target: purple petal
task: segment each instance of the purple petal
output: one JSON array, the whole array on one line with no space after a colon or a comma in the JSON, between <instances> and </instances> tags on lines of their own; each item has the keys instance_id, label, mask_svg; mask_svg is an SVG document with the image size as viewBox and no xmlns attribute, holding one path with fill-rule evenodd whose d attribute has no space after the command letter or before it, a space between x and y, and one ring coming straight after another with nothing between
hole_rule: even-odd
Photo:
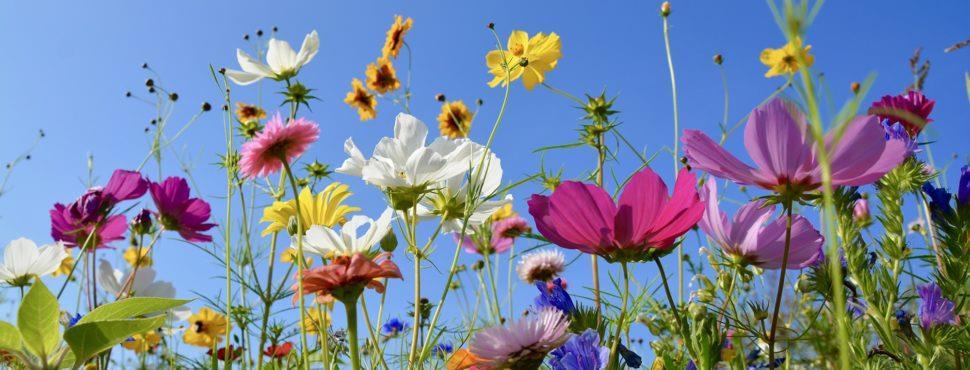
<instances>
[{"instance_id":1,"label":"purple petal","mask_svg":"<svg viewBox=\"0 0 970 370\"><path fill-rule=\"evenodd\" d=\"M763 176L755 169L745 164L724 149L705 134L697 130L685 130L681 140L684 144L684 152L690 166L707 172L715 176L733 181L737 183L750 185L775 182L774 180Z\"/></svg>"},{"instance_id":2,"label":"purple petal","mask_svg":"<svg viewBox=\"0 0 970 370\"><path fill-rule=\"evenodd\" d=\"M778 180L785 179L793 181L800 181L809 171L813 166L812 145L802 113L792 104L778 98L756 109L750 114L745 130L745 146L749 154L762 171Z\"/></svg>"},{"instance_id":3,"label":"purple petal","mask_svg":"<svg viewBox=\"0 0 970 370\"><path fill-rule=\"evenodd\" d=\"M832 154L831 159L832 176L833 184L839 186L860 186L874 182L901 163L910 154L905 141L893 138L886 140L884 131L875 116L860 116L852 120L845 129L840 140L835 147L831 149L832 133L826 140Z\"/></svg>"}]
</instances>

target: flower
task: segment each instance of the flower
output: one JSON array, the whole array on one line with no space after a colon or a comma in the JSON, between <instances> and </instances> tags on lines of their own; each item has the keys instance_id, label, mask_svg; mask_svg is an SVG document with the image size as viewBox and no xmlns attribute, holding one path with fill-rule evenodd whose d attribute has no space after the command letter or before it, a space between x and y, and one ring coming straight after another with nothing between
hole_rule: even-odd
<instances>
[{"instance_id":1,"label":"flower","mask_svg":"<svg viewBox=\"0 0 970 370\"><path fill-rule=\"evenodd\" d=\"M125 283L131 278L129 296L146 297L151 297L174 298L176 291L172 283L160 280L156 281L156 271L150 267L143 267L138 269L133 278L130 277L132 271L123 273L119 270L113 268L111 264L107 261L102 259L99 263L97 279L99 284L105 291L114 296L119 296L122 292Z\"/></svg>"},{"instance_id":2,"label":"flower","mask_svg":"<svg viewBox=\"0 0 970 370\"><path fill-rule=\"evenodd\" d=\"M333 263L308 270L303 279L303 294L315 293L323 300L330 298L344 299L358 296L366 286L379 292L384 292L384 285L380 282L379 278L402 278L400 271L395 263L389 260L389 254L381 253L372 259L359 253L349 257L341 256L334 259ZM298 291L298 287L294 284L292 291Z\"/></svg>"},{"instance_id":3,"label":"flower","mask_svg":"<svg viewBox=\"0 0 970 370\"><path fill-rule=\"evenodd\" d=\"M318 334L322 331L326 331L331 326L332 320L329 309L333 304L324 304L325 308L321 310L316 307L308 307L306 311L306 317L303 319L308 333L320 335Z\"/></svg>"},{"instance_id":4,"label":"flower","mask_svg":"<svg viewBox=\"0 0 970 370\"><path fill-rule=\"evenodd\" d=\"M161 341L161 337L157 331L153 330L144 333L136 334L121 343L122 347L139 354L152 351L158 346Z\"/></svg>"},{"instance_id":5,"label":"flower","mask_svg":"<svg viewBox=\"0 0 970 370\"><path fill-rule=\"evenodd\" d=\"M348 185L334 181L314 196L307 186L300 191L299 198L301 212L302 230L307 231L314 225L330 227L346 222L346 215L361 210L357 207L342 204L345 200L353 194L349 189ZM260 235L265 236L288 228L291 221L296 219L296 200L292 199L286 201L277 201L263 210L263 215L260 222L271 222L263 231Z\"/></svg>"},{"instance_id":6,"label":"flower","mask_svg":"<svg viewBox=\"0 0 970 370\"><path fill-rule=\"evenodd\" d=\"M399 15L395 15L395 20L391 27L387 32L386 40L382 49L382 57L386 58L388 57L397 58L400 50L404 43L403 39L408 30L412 27L413 21L411 18L403 19L403 17Z\"/></svg>"},{"instance_id":7,"label":"flower","mask_svg":"<svg viewBox=\"0 0 970 370\"><path fill-rule=\"evenodd\" d=\"M73 203L66 206L57 202L49 212L51 219L51 235L54 240L61 242L67 247L84 247L86 252L97 248L103 248L109 243L124 239L124 234L127 229L127 223L124 215L116 215L103 218L100 213L91 209L89 204L101 201L93 198L100 198L100 190L87 193Z\"/></svg>"},{"instance_id":8,"label":"flower","mask_svg":"<svg viewBox=\"0 0 970 370\"><path fill-rule=\"evenodd\" d=\"M288 42L271 38L268 43L268 48L266 52L266 64L258 61L242 50L237 48L237 60L242 70L225 69L225 74L234 82L239 85L248 85L265 78L269 78L279 81L294 77L302 67L311 61L318 51L319 39L316 30L306 35L298 53L294 51Z\"/></svg>"},{"instance_id":9,"label":"flower","mask_svg":"<svg viewBox=\"0 0 970 370\"><path fill-rule=\"evenodd\" d=\"M296 248L285 248L280 254L279 261L286 263L292 263L297 260L298 252ZM308 256L304 256L306 262L306 266L309 266L313 264L313 259Z\"/></svg>"},{"instance_id":10,"label":"flower","mask_svg":"<svg viewBox=\"0 0 970 370\"><path fill-rule=\"evenodd\" d=\"M535 282L535 286L539 291L540 295L535 298L534 305L536 310L540 310L544 308L554 308L559 310L568 315L572 313L576 308L570 296L565 290L561 279L557 278L551 284L541 281Z\"/></svg>"},{"instance_id":11,"label":"flower","mask_svg":"<svg viewBox=\"0 0 970 370\"><path fill-rule=\"evenodd\" d=\"M803 192L821 187L821 172L813 140L808 132L803 114L792 104L779 99L775 99L752 111L745 128L745 147L759 168L753 168L745 164L717 144L705 134L696 130L685 130L682 140L686 156L691 166L740 184L757 185L768 190L782 192ZM835 132L830 133L826 139L830 154L832 185L837 186L857 186L874 182L901 163L909 154L904 141L893 139L884 141L884 133L874 116L859 116L848 123L841 135L841 140L833 147Z\"/></svg>"},{"instance_id":12,"label":"flower","mask_svg":"<svg viewBox=\"0 0 970 370\"><path fill-rule=\"evenodd\" d=\"M228 361L231 362L241 357L243 353L243 349L232 345L228 346ZM227 361L227 353L226 348L219 348L216 352L216 358L221 361ZM213 353L213 350L211 348L206 352L210 357Z\"/></svg>"},{"instance_id":13,"label":"flower","mask_svg":"<svg viewBox=\"0 0 970 370\"><path fill-rule=\"evenodd\" d=\"M857 200L853 205L853 217L855 221L861 224L868 224L871 219L869 208L868 199L862 198Z\"/></svg>"},{"instance_id":14,"label":"flower","mask_svg":"<svg viewBox=\"0 0 970 370\"><path fill-rule=\"evenodd\" d=\"M133 234L138 235L146 235L152 232L152 212L146 209L144 209L134 217L131 221L131 229Z\"/></svg>"},{"instance_id":15,"label":"flower","mask_svg":"<svg viewBox=\"0 0 970 370\"><path fill-rule=\"evenodd\" d=\"M477 366L485 361L484 360L476 356L467 349L462 348L455 351L446 363L446 370L481 369Z\"/></svg>"},{"instance_id":16,"label":"flower","mask_svg":"<svg viewBox=\"0 0 970 370\"><path fill-rule=\"evenodd\" d=\"M491 221L495 222L500 220L518 215L518 213L514 211L511 203L509 203L499 208L492 214Z\"/></svg>"},{"instance_id":17,"label":"flower","mask_svg":"<svg viewBox=\"0 0 970 370\"><path fill-rule=\"evenodd\" d=\"M251 140L243 144L241 152L240 168L242 173L248 178L264 177L277 172L284 166L283 160L289 163L302 154L319 137L319 129L316 123L303 118L289 120L285 126L279 112L267 124L265 128Z\"/></svg>"},{"instance_id":18,"label":"flower","mask_svg":"<svg viewBox=\"0 0 970 370\"><path fill-rule=\"evenodd\" d=\"M706 210L698 226L726 253L741 262L767 269L781 269L786 240L786 217L781 217L768 222L774 212L774 207L766 205L762 200L750 202L742 206L730 221L725 213L719 209L717 186L713 180L705 184L702 199L706 205ZM811 265L821 256L822 250L823 238L807 219L795 214L792 218L789 253L787 268L800 269Z\"/></svg>"},{"instance_id":19,"label":"flower","mask_svg":"<svg viewBox=\"0 0 970 370\"><path fill-rule=\"evenodd\" d=\"M565 270L565 257L559 250L544 250L527 254L521 257L516 267L516 271L519 277L524 281L531 284L538 281L546 282L550 281L560 275Z\"/></svg>"},{"instance_id":20,"label":"flower","mask_svg":"<svg viewBox=\"0 0 970 370\"><path fill-rule=\"evenodd\" d=\"M470 340L469 349L471 353L482 360L482 364L488 368L504 369L508 368L519 369L538 368L546 354L563 344L571 336L568 331L569 321L563 312L552 308L543 308L535 315L530 315L512 323L508 326L494 326L483 329L475 334Z\"/></svg>"},{"instance_id":21,"label":"flower","mask_svg":"<svg viewBox=\"0 0 970 370\"><path fill-rule=\"evenodd\" d=\"M59 242L38 247L33 241L25 238L18 238L7 244L4 250L4 258L0 267L0 280L15 286L24 286L30 283L32 277L40 277L51 274L59 268L63 260L69 256L63 244Z\"/></svg>"},{"instance_id":22,"label":"flower","mask_svg":"<svg viewBox=\"0 0 970 370\"><path fill-rule=\"evenodd\" d=\"M51 276L69 275L74 268L74 265L76 261L74 257L68 252L67 256L62 260L60 264L55 271L51 273Z\"/></svg>"},{"instance_id":23,"label":"flower","mask_svg":"<svg viewBox=\"0 0 970 370\"><path fill-rule=\"evenodd\" d=\"M356 109L360 120L364 121L372 119L376 117L376 112L377 100L373 94L364 88L363 82L356 78L352 78L352 90L348 92L344 100L345 103Z\"/></svg>"},{"instance_id":24,"label":"flower","mask_svg":"<svg viewBox=\"0 0 970 370\"><path fill-rule=\"evenodd\" d=\"M932 216L935 221L941 215L946 215L952 213L953 209L950 202L953 197L951 193L944 187L937 188L929 182L922 184L922 191L930 198L929 205L932 212Z\"/></svg>"},{"instance_id":25,"label":"flower","mask_svg":"<svg viewBox=\"0 0 970 370\"><path fill-rule=\"evenodd\" d=\"M388 337L395 337L399 334L404 332L411 326L407 323L397 318L391 318L381 326L381 334Z\"/></svg>"},{"instance_id":26,"label":"flower","mask_svg":"<svg viewBox=\"0 0 970 370\"><path fill-rule=\"evenodd\" d=\"M237 118L240 122L251 122L260 120L266 118L266 113L263 109L256 105L253 105L240 102L237 102L235 111Z\"/></svg>"},{"instance_id":27,"label":"flower","mask_svg":"<svg viewBox=\"0 0 970 370\"><path fill-rule=\"evenodd\" d=\"M206 348L212 348L213 344L218 343L221 337L226 335L227 329L225 316L206 307L203 307L196 313L190 316L187 321L192 325L185 331L183 338L184 342L191 345Z\"/></svg>"},{"instance_id":28,"label":"flower","mask_svg":"<svg viewBox=\"0 0 970 370\"><path fill-rule=\"evenodd\" d=\"M466 139L451 140L442 138L443 142L436 140L439 151L452 153L459 151L469 153L464 160L457 160L452 164L456 169L465 168L467 172L463 171L449 178L442 180L432 187L435 189L434 195L422 198L417 210L420 217L427 218L437 216L444 217L443 232L474 234L482 234L482 244L492 244L494 248L508 249L512 243L511 239L502 240L488 239L488 232L479 228L484 227L496 210L512 202L513 198L509 193L504 197L498 197L503 173L500 159L490 150L483 156L484 147ZM503 245L496 246L494 242L499 242Z\"/></svg>"},{"instance_id":29,"label":"flower","mask_svg":"<svg viewBox=\"0 0 970 370\"><path fill-rule=\"evenodd\" d=\"M388 58L382 56L374 63L369 63L365 71L366 79L366 84L368 88L379 93L383 94L394 91L400 88L400 82L397 78L395 68Z\"/></svg>"},{"instance_id":30,"label":"flower","mask_svg":"<svg viewBox=\"0 0 970 370\"><path fill-rule=\"evenodd\" d=\"M553 370L600 370L605 369L609 360L610 348L599 345L600 341L598 333L592 329L588 329L581 334L574 336L565 342L561 347L557 348L550 352L549 364Z\"/></svg>"},{"instance_id":31,"label":"flower","mask_svg":"<svg viewBox=\"0 0 970 370\"><path fill-rule=\"evenodd\" d=\"M933 121L929 117L935 105L935 101L928 98L920 92L911 90L903 94L895 96L886 95L882 97L880 101L874 102L868 111L868 114L878 116L880 120L886 121L887 125L901 124L906 130L911 137L916 137L922 130L925 126Z\"/></svg>"},{"instance_id":32,"label":"flower","mask_svg":"<svg viewBox=\"0 0 970 370\"><path fill-rule=\"evenodd\" d=\"M952 325L956 323L957 319L955 312L955 303L943 297L940 287L934 283L928 283L917 287L917 292L921 299L921 304L919 310L919 316L922 327L926 330L941 324Z\"/></svg>"},{"instance_id":33,"label":"flower","mask_svg":"<svg viewBox=\"0 0 970 370\"><path fill-rule=\"evenodd\" d=\"M499 245L506 245L511 246L515 238L517 238L523 234L531 232L531 228L525 220L517 215L512 217L503 219L492 223L492 245L497 247Z\"/></svg>"},{"instance_id":34,"label":"flower","mask_svg":"<svg viewBox=\"0 0 970 370\"><path fill-rule=\"evenodd\" d=\"M814 61L814 56L808 53L812 46L802 46L802 40L796 37L781 48L777 49L765 48L760 55L760 61L769 68L764 77L771 77L786 74L793 74L803 67L811 67Z\"/></svg>"},{"instance_id":35,"label":"flower","mask_svg":"<svg viewBox=\"0 0 970 370\"><path fill-rule=\"evenodd\" d=\"M152 265L152 258L148 255L149 251L147 248L138 248L131 246L124 251L123 257L128 264L132 267L148 267Z\"/></svg>"},{"instance_id":36,"label":"flower","mask_svg":"<svg viewBox=\"0 0 970 370\"><path fill-rule=\"evenodd\" d=\"M529 212L534 217L537 230L551 242L565 248L602 256L608 260L640 260L654 257L652 253L668 251L676 239L693 227L703 214L704 206L700 201L695 187L696 177L686 169L682 169L678 175L672 196L668 198L666 184L648 167L633 175L616 204L605 190L594 185L571 181L565 181L548 197L536 194L529 201Z\"/></svg>"},{"instance_id":37,"label":"flower","mask_svg":"<svg viewBox=\"0 0 970 370\"><path fill-rule=\"evenodd\" d=\"M460 100L443 103L441 109L441 113L436 117L439 124L439 130L442 136L446 136L453 139L468 137L470 130L473 117L466 105Z\"/></svg>"},{"instance_id":38,"label":"flower","mask_svg":"<svg viewBox=\"0 0 970 370\"><path fill-rule=\"evenodd\" d=\"M341 226L339 233L334 228L317 225L312 225L306 233L304 245L304 251L320 255L326 258L332 258L338 256L350 257L356 254L374 255L374 246L380 242L390 229L390 225L394 211L388 207L377 220L361 215L354 216L347 222ZM358 235L358 229L366 224L367 228L362 235Z\"/></svg>"},{"instance_id":39,"label":"flower","mask_svg":"<svg viewBox=\"0 0 970 370\"><path fill-rule=\"evenodd\" d=\"M541 32L530 38L525 31L517 30L510 34L507 44L507 50L492 50L486 56L486 63L493 78L488 84L492 88L501 83L503 87L521 77L527 90L531 90L538 84L543 83L545 74L555 68L562 55L560 37L554 32L547 35Z\"/></svg>"},{"instance_id":40,"label":"flower","mask_svg":"<svg viewBox=\"0 0 970 370\"><path fill-rule=\"evenodd\" d=\"M148 186L148 182L141 176L139 172L117 169L113 173L108 182L102 190L104 201L103 208L110 209L120 202L139 198L146 193Z\"/></svg>"},{"instance_id":41,"label":"flower","mask_svg":"<svg viewBox=\"0 0 970 370\"><path fill-rule=\"evenodd\" d=\"M185 179L178 177L168 177L161 183L150 183L150 192L157 209L157 215L159 222L165 230L178 232L183 239L188 242L211 242L213 237L201 233L217 225L205 222L210 218L211 210L209 204L200 198L189 198L190 189Z\"/></svg>"},{"instance_id":42,"label":"flower","mask_svg":"<svg viewBox=\"0 0 970 370\"><path fill-rule=\"evenodd\" d=\"M439 356L444 356L453 352L454 351L454 347L451 343L447 342L441 342L437 344L432 348L432 354Z\"/></svg>"},{"instance_id":43,"label":"flower","mask_svg":"<svg viewBox=\"0 0 970 370\"><path fill-rule=\"evenodd\" d=\"M961 174L957 191L957 203L958 207L963 207L970 206L970 166L965 166L961 167Z\"/></svg>"},{"instance_id":44,"label":"flower","mask_svg":"<svg viewBox=\"0 0 970 370\"><path fill-rule=\"evenodd\" d=\"M292 342L287 341L282 344L278 345L272 345L267 347L263 352L263 354L269 357L278 359L287 357L292 350L293 346Z\"/></svg>"}]
</instances>

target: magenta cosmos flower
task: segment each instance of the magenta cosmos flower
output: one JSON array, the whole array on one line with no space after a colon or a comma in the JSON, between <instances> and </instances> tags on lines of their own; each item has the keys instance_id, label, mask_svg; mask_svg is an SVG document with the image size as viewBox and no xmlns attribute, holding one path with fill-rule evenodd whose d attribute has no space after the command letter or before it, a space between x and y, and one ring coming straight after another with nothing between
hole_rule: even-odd
<instances>
[{"instance_id":1,"label":"magenta cosmos flower","mask_svg":"<svg viewBox=\"0 0 970 370\"><path fill-rule=\"evenodd\" d=\"M161 183L150 183L150 192L157 208L157 216L160 224L166 230L178 232L185 241L192 242L212 242L212 237L202 233L217 225L213 223L207 223L211 212L210 205L202 199L189 197L190 190L185 179L178 177L169 177Z\"/></svg>"},{"instance_id":2,"label":"magenta cosmos flower","mask_svg":"<svg viewBox=\"0 0 970 370\"><path fill-rule=\"evenodd\" d=\"M750 202L741 207L731 220L719 209L717 187L712 180L705 184L702 198L707 207L699 224L700 228L726 253L741 263L754 265L766 269L778 269L782 268L787 218L783 217L769 221L774 213L774 206L765 206L762 200ZM794 214L792 221L791 237L787 269L801 269L814 263L822 254L823 238L806 218Z\"/></svg>"},{"instance_id":3,"label":"magenta cosmos flower","mask_svg":"<svg viewBox=\"0 0 970 370\"><path fill-rule=\"evenodd\" d=\"M901 124L906 130L909 135L914 138L919 134L926 125L933 121L929 117L935 105L935 101L926 97L921 93L917 91L909 91L907 93L895 96L886 95L882 97L880 101L874 102L867 113L878 116L881 119L887 121L887 125Z\"/></svg>"},{"instance_id":4,"label":"magenta cosmos flower","mask_svg":"<svg viewBox=\"0 0 970 370\"><path fill-rule=\"evenodd\" d=\"M530 214L534 217L537 230L551 242L565 248L578 250L586 253L599 255L611 261L627 261L653 258L652 252L667 252L675 240L695 225L703 214L704 208L695 189L696 177L686 169L682 169L678 175L672 196L668 197L666 184L650 168L645 168L631 178L616 204L605 190L594 185L571 181L565 181L548 197L536 194L528 202Z\"/></svg>"},{"instance_id":5,"label":"magenta cosmos flower","mask_svg":"<svg viewBox=\"0 0 970 370\"><path fill-rule=\"evenodd\" d=\"M247 178L263 177L278 172L283 166L284 160L288 163L305 152L310 145L318 139L319 129L316 123L303 118L294 119L285 124L278 112L257 136L242 146L240 166L242 172Z\"/></svg>"},{"instance_id":6,"label":"magenta cosmos flower","mask_svg":"<svg viewBox=\"0 0 970 370\"><path fill-rule=\"evenodd\" d=\"M800 193L818 188L821 184L821 172L815 152L815 145L806 125L804 116L792 103L779 99L775 99L751 112L745 130L745 147L758 168L747 165L728 152L705 134L697 130L685 130L682 140L685 153L691 166L708 172L713 175L742 184L756 185L772 191ZM830 158L833 186L858 186L874 182L898 165L910 154L905 141L895 138L886 139L885 133L876 116L859 116L849 122L837 144L832 148L833 135L829 134L826 139L831 154Z\"/></svg>"},{"instance_id":7,"label":"magenta cosmos flower","mask_svg":"<svg viewBox=\"0 0 970 370\"><path fill-rule=\"evenodd\" d=\"M111 242L124 239L123 235L127 228L125 215L110 215L114 207L120 202L141 197L147 191L147 183L138 172L118 169L114 172L105 187L97 187L90 189L83 195L73 202L67 205L57 203L50 212L51 222L51 234L54 239L62 242L68 247L86 246L91 249L104 247Z\"/></svg>"}]
</instances>

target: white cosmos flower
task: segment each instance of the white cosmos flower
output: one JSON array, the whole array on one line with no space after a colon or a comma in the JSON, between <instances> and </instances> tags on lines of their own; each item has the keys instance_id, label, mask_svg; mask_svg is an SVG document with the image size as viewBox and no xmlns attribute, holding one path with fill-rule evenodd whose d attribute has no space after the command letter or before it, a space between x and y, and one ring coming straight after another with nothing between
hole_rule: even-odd
<instances>
[{"instance_id":1,"label":"white cosmos flower","mask_svg":"<svg viewBox=\"0 0 970 370\"><path fill-rule=\"evenodd\" d=\"M68 255L62 243L49 244L38 248L35 242L25 238L18 238L6 245L4 252L4 259L0 267L0 280L16 285L26 283L25 279L31 276L39 277L53 273Z\"/></svg>"},{"instance_id":2,"label":"white cosmos flower","mask_svg":"<svg viewBox=\"0 0 970 370\"><path fill-rule=\"evenodd\" d=\"M382 188L413 188L435 183L460 175L471 167L469 159L481 154L481 146L467 139L450 139L446 137L438 137L429 146L425 144L428 132L427 126L415 117L401 112L395 117L394 138L384 137L376 146L371 159L366 159L350 138L346 140L344 150L350 156L335 172L362 177L364 181Z\"/></svg>"},{"instance_id":3,"label":"white cosmos flower","mask_svg":"<svg viewBox=\"0 0 970 370\"><path fill-rule=\"evenodd\" d=\"M263 78L270 78L276 80L280 80L295 76L303 66L311 61L318 51L319 45L319 39L316 30L306 35L298 54L288 42L271 38L268 43L268 49L266 53L266 64L258 61L241 49L237 49L237 61L243 71L227 69L225 72L228 77L238 85L246 85L256 82Z\"/></svg>"},{"instance_id":4,"label":"white cosmos flower","mask_svg":"<svg viewBox=\"0 0 970 370\"><path fill-rule=\"evenodd\" d=\"M157 273L152 267L141 267L137 271L131 284L131 295L137 297L148 297L175 298L176 290L171 282L159 280L156 281ZM100 286L108 293L113 296L117 296L122 289L123 285L127 280L132 271L124 272L114 269L108 261L102 259L99 263L97 280ZM191 313L188 307L180 306L170 310L171 315L180 320L186 320Z\"/></svg>"},{"instance_id":5,"label":"white cosmos flower","mask_svg":"<svg viewBox=\"0 0 970 370\"><path fill-rule=\"evenodd\" d=\"M435 194L424 198L418 206L418 215L422 217L447 216L442 228L443 232L461 233L467 204L471 201L474 206L468 219L465 235L474 234L475 230L489 219L496 210L512 202L512 195L507 195L503 198L498 198L496 194L501 184L503 172L500 159L491 151L482 159L482 154L485 149L478 144L472 143L477 155L467 159L466 167L470 167L469 171L456 175L437 184ZM494 198L494 200L485 200L485 198Z\"/></svg>"},{"instance_id":6,"label":"white cosmos flower","mask_svg":"<svg viewBox=\"0 0 970 370\"><path fill-rule=\"evenodd\" d=\"M394 211L388 207L377 220L361 215L354 216L340 227L339 232L333 228L329 228L314 224L307 232L304 241L304 251L327 257L332 257L336 255L345 256L351 256L357 253L370 253L374 245L378 244L388 232ZM365 224L367 228L361 235L358 231Z\"/></svg>"}]
</instances>

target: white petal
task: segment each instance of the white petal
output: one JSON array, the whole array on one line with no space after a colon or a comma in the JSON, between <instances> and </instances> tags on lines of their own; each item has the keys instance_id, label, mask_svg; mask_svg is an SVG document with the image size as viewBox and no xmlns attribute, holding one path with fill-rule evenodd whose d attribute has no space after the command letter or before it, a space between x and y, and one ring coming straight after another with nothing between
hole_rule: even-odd
<instances>
[{"instance_id":1,"label":"white petal","mask_svg":"<svg viewBox=\"0 0 970 370\"><path fill-rule=\"evenodd\" d=\"M260 62L252 57L241 49L237 49L237 61L244 72L259 75L265 77L273 77L274 75L270 67L265 64Z\"/></svg>"},{"instance_id":2,"label":"white petal","mask_svg":"<svg viewBox=\"0 0 970 370\"><path fill-rule=\"evenodd\" d=\"M4 253L4 265L15 278L23 276L32 273L31 268L39 256L39 252L35 243L29 239L23 238L19 238L10 242L6 247Z\"/></svg>"},{"instance_id":3,"label":"white petal","mask_svg":"<svg viewBox=\"0 0 970 370\"><path fill-rule=\"evenodd\" d=\"M310 62L318 52L319 44L319 38L316 30L314 30L305 37L297 58L297 64L296 68L298 69Z\"/></svg>"},{"instance_id":4,"label":"white petal","mask_svg":"<svg viewBox=\"0 0 970 370\"><path fill-rule=\"evenodd\" d=\"M415 117L405 113L399 113L396 117L394 130L396 139L400 140L404 145L408 153L412 153L420 147L424 147L428 131L427 126Z\"/></svg>"},{"instance_id":5,"label":"white petal","mask_svg":"<svg viewBox=\"0 0 970 370\"><path fill-rule=\"evenodd\" d=\"M356 146L351 137L344 142L344 151L349 156L337 170L334 172L360 177L362 176L361 172L367 161L361 152Z\"/></svg>"},{"instance_id":6,"label":"white petal","mask_svg":"<svg viewBox=\"0 0 970 370\"><path fill-rule=\"evenodd\" d=\"M438 182L445 178L441 174L443 170L447 168L448 163L440 156L436 153L424 147L422 147L412 154L408 161L405 169L408 179L409 185L419 185L430 182Z\"/></svg>"},{"instance_id":7,"label":"white petal","mask_svg":"<svg viewBox=\"0 0 970 370\"><path fill-rule=\"evenodd\" d=\"M362 169L362 179L371 184L382 187L390 188L408 186L404 178L398 176L396 168L391 160L383 157L372 157Z\"/></svg>"},{"instance_id":8,"label":"white petal","mask_svg":"<svg viewBox=\"0 0 970 370\"><path fill-rule=\"evenodd\" d=\"M30 271L38 276L42 276L50 274L57 270L62 262L68 255L61 241L55 244L45 245L39 249L39 254L38 258L34 263Z\"/></svg>"},{"instance_id":9,"label":"white petal","mask_svg":"<svg viewBox=\"0 0 970 370\"><path fill-rule=\"evenodd\" d=\"M386 208L379 218L371 223L370 227L360 239L358 239L358 247L362 249L368 250L381 241L390 229L390 225L394 212L394 210L390 208Z\"/></svg>"},{"instance_id":10,"label":"white petal","mask_svg":"<svg viewBox=\"0 0 970 370\"><path fill-rule=\"evenodd\" d=\"M312 225L306 233L304 240L304 252L310 252L321 256L325 256L336 250L342 249L343 245L343 240L334 231L329 228L324 227L320 225Z\"/></svg>"},{"instance_id":11,"label":"white petal","mask_svg":"<svg viewBox=\"0 0 970 370\"><path fill-rule=\"evenodd\" d=\"M266 54L267 64L276 76L287 72L294 72L297 68L297 55L287 41L279 40L274 38L269 40L268 45L268 49Z\"/></svg>"},{"instance_id":12,"label":"white petal","mask_svg":"<svg viewBox=\"0 0 970 370\"><path fill-rule=\"evenodd\" d=\"M228 78L238 85L243 86L248 85L260 80L265 77L258 74L248 73L248 72L226 69L225 73Z\"/></svg>"},{"instance_id":13,"label":"white petal","mask_svg":"<svg viewBox=\"0 0 970 370\"><path fill-rule=\"evenodd\" d=\"M117 295L121 290L122 281L121 280L120 271L113 269L111 265L108 261L102 259L99 263L97 280L100 286L107 292L113 295Z\"/></svg>"}]
</instances>

